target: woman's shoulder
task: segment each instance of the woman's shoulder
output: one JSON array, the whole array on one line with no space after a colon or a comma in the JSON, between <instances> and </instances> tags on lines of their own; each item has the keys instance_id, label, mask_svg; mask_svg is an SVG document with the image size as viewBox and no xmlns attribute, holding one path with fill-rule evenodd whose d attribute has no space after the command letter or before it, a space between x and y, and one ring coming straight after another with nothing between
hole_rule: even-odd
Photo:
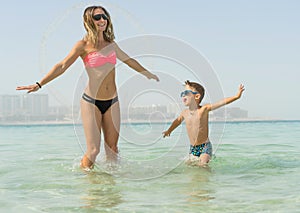
<instances>
[{"instance_id":1,"label":"woman's shoulder","mask_svg":"<svg viewBox=\"0 0 300 213\"><path fill-rule=\"evenodd\" d=\"M75 43L75 47L77 47L79 49L84 49L87 45L87 41L86 41L83 39L80 40Z\"/></svg>"},{"instance_id":2,"label":"woman's shoulder","mask_svg":"<svg viewBox=\"0 0 300 213\"><path fill-rule=\"evenodd\" d=\"M113 39L113 41L109 42L109 45L111 45L115 47L118 47L117 41L116 43Z\"/></svg>"},{"instance_id":3,"label":"woman's shoulder","mask_svg":"<svg viewBox=\"0 0 300 213\"><path fill-rule=\"evenodd\" d=\"M83 55L87 52L86 51L88 44L88 42L83 39L78 41L75 43L75 44L73 49L77 52L78 52L79 55Z\"/></svg>"}]
</instances>

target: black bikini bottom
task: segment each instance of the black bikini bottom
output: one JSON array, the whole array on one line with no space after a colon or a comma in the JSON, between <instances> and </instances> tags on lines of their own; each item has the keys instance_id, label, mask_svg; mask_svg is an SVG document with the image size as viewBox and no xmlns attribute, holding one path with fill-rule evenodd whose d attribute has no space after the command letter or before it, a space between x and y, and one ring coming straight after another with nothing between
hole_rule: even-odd
<instances>
[{"instance_id":1,"label":"black bikini bottom","mask_svg":"<svg viewBox=\"0 0 300 213\"><path fill-rule=\"evenodd\" d=\"M112 105L118 101L118 96L115 97L115 98L108 100L98 100L94 99L86 94L84 93L82 96L82 98L86 101L95 105L100 110L101 114L104 114Z\"/></svg>"}]
</instances>

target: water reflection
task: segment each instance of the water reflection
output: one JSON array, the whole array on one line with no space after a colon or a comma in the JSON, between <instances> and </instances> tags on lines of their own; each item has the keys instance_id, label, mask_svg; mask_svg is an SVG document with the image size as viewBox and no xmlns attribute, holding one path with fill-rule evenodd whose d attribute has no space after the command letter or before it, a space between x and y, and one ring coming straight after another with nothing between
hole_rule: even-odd
<instances>
[{"instance_id":1,"label":"water reflection","mask_svg":"<svg viewBox=\"0 0 300 213\"><path fill-rule=\"evenodd\" d=\"M86 188L87 194L81 197L85 205L82 207L88 209L92 211L105 212L103 211L107 210L111 212L114 209L118 210L118 206L123 202L121 192L117 186L115 181L115 177L107 173L102 172L98 171L92 171L87 173L86 180Z\"/></svg>"},{"instance_id":2,"label":"water reflection","mask_svg":"<svg viewBox=\"0 0 300 213\"><path fill-rule=\"evenodd\" d=\"M204 167L194 166L188 166L188 168L186 173L187 183L186 181L186 186L183 190L183 192L186 196L186 201L190 204L188 205L197 206L207 203L203 201L208 201L216 198L214 196L214 191L212 186L210 182L210 179L212 175L212 171L210 167L208 166Z\"/></svg>"}]
</instances>

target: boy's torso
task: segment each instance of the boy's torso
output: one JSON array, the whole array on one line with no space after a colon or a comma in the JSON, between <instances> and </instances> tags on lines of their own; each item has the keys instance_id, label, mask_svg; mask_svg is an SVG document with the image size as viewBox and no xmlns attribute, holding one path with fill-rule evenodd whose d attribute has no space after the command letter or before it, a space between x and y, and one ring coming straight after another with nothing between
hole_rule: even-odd
<instances>
[{"instance_id":1,"label":"boy's torso","mask_svg":"<svg viewBox=\"0 0 300 213\"><path fill-rule=\"evenodd\" d=\"M187 131L191 145L198 145L207 142L208 138L208 111L202 107L193 112L192 113L189 109L185 110L183 114L186 125Z\"/></svg>"}]
</instances>

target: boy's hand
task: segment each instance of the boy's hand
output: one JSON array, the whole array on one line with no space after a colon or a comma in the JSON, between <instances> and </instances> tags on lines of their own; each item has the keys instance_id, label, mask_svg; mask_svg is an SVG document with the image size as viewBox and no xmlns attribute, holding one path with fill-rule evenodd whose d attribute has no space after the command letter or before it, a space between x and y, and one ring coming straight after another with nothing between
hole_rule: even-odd
<instances>
[{"instance_id":1,"label":"boy's hand","mask_svg":"<svg viewBox=\"0 0 300 213\"><path fill-rule=\"evenodd\" d=\"M242 94L245 90L244 85L242 84L239 85L239 90L237 96L237 98L239 98L243 95Z\"/></svg>"},{"instance_id":2,"label":"boy's hand","mask_svg":"<svg viewBox=\"0 0 300 213\"><path fill-rule=\"evenodd\" d=\"M164 131L163 134L163 138L168 137L170 136L170 132L166 131Z\"/></svg>"}]
</instances>

